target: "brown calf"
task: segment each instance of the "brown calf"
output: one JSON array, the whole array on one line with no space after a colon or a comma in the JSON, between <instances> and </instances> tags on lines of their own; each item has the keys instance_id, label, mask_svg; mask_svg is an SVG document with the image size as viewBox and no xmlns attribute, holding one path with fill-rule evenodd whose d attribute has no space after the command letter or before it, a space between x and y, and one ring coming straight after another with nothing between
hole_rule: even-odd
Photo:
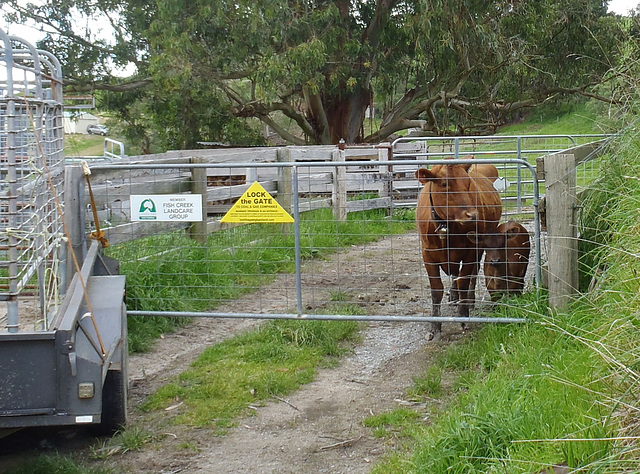
<instances>
[{"instance_id":1,"label":"brown calf","mask_svg":"<svg viewBox=\"0 0 640 474\"><path fill-rule=\"evenodd\" d=\"M492 300L496 300L503 294L518 294L523 292L525 284L525 277L529 260L530 250L530 240L528 231L519 222L509 221L498 226L497 233L481 236L481 243L486 249L484 267L485 281Z\"/></svg>"},{"instance_id":2,"label":"brown calf","mask_svg":"<svg viewBox=\"0 0 640 474\"><path fill-rule=\"evenodd\" d=\"M434 317L440 317L441 312L440 308L444 290L440 274L441 270L446 274L454 277L451 292L451 300L460 302L458 312L461 317L468 317L474 296L469 290L470 284L476 278L483 249L469 241L467 234L473 232L482 235L489 233L494 233L502 212L502 207L499 195L493 186L497 170L491 165L474 166L462 164L434 165L430 170L422 168L416 172L416 176L424 186L419 196L416 212L416 220L421 242L422 257L430 282L432 301L432 313ZM433 322L429 339L439 339L441 330L441 323Z\"/></svg>"}]
</instances>

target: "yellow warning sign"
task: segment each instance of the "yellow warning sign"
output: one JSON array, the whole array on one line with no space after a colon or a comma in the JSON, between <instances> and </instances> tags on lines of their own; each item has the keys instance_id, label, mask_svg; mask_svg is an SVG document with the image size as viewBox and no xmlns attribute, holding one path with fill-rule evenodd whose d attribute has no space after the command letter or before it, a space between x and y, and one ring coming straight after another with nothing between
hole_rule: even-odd
<instances>
[{"instance_id":1,"label":"yellow warning sign","mask_svg":"<svg viewBox=\"0 0 640 474\"><path fill-rule=\"evenodd\" d=\"M220 222L225 223L292 223L295 221L280 204L256 181L249 188L223 217Z\"/></svg>"}]
</instances>

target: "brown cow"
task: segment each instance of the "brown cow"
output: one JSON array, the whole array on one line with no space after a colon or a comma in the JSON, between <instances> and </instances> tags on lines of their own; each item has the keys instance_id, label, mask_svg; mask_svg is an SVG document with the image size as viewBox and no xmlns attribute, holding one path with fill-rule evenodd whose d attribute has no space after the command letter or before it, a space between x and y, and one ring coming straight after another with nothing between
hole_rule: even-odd
<instances>
[{"instance_id":1,"label":"brown cow","mask_svg":"<svg viewBox=\"0 0 640 474\"><path fill-rule=\"evenodd\" d=\"M528 231L519 223L515 221L509 221L498 226L497 233L481 235L481 242L486 251L484 266L485 282L492 300L496 300L503 294L518 294L523 292L525 284L525 277L529 260L530 250L530 240Z\"/></svg>"},{"instance_id":2,"label":"brown cow","mask_svg":"<svg viewBox=\"0 0 640 474\"><path fill-rule=\"evenodd\" d=\"M468 317L473 296L469 291L470 283L475 282L483 249L469 240L467 233L472 232L479 234L494 233L502 212L502 207L499 195L493 186L497 170L491 165L474 166L461 164L434 165L431 170L420 168L415 175L424 186L419 196L416 212L416 220L420 236L423 261L430 281L433 310L433 316L438 317L444 290L439 270L454 277L450 297L451 301L460 301L458 312L461 317ZM441 323L433 322L429 339L439 339L441 330Z\"/></svg>"}]
</instances>

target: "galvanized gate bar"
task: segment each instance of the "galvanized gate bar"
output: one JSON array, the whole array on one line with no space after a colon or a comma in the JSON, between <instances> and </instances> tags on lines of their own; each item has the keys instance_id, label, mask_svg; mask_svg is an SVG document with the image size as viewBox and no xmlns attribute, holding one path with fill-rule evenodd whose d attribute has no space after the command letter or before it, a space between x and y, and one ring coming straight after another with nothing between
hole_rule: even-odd
<instances>
[{"instance_id":1,"label":"galvanized gate bar","mask_svg":"<svg viewBox=\"0 0 640 474\"><path fill-rule=\"evenodd\" d=\"M376 315L333 315L273 313L227 313L205 312L183 312L128 310L126 315L135 316L187 317L196 318L246 319L301 320L354 321L399 322L429 322L472 323L522 323L528 321L523 318L479 317L472 317L468 318L460 317L440 317L418 316Z\"/></svg>"},{"instance_id":2,"label":"galvanized gate bar","mask_svg":"<svg viewBox=\"0 0 640 474\"><path fill-rule=\"evenodd\" d=\"M295 242L295 256L296 278L296 289L297 309L298 315L302 315L302 309L303 305L302 298L302 291L301 270L302 266L301 262L300 225L299 200L298 193L298 171L295 165L292 169L292 201L294 216Z\"/></svg>"},{"instance_id":3,"label":"galvanized gate bar","mask_svg":"<svg viewBox=\"0 0 640 474\"><path fill-rule=\"evenodd\" d=\"M392 150L398 143L425 142L433 142L442 145L446 145L441 142L448 142L449 147L453 141L454 152L435 152L431 153L423 152L394 152L394 156L450 156L459 157L461 140L467 142L480 141L487 143L494 141L516 140L517 144L517 158L521 159L521 153L547 153L561 150L561 148L550 150L522 150L521 139L547 139L560 138L569 140L572 146L576 146L574 135L557 134L559 135L502 135L480 136L463 136L441 137L402 137L398 138L392 142ZM495 151L474 151L473 154L513 154L513 151L508 151L499 150Z\"/></svg>"},{"instance_id":4,"label":"galvanized gate bar","mask_svg":"<svg viewBox=\"0 0 640 474\"><path fill-rule=\"evenodd\" d=\"M134 163L120 162L111 164L103 163L90 164L91 170L161 170L207 168L219 169L240 168L269 168L308 167L353 166L371 166L373 161L357 160L321 162L316 161L276 162L242 162L210 163L159 163L155 164L145 163ZM535 175L535 169L526 161L521 159L481 158L477 159L471 158L459 158L454 160L450 159L428 160L412 159L394 160L378 163L387 166L427 166L441 164L517 164L528 165Z\"/></svg>"}]
</instances>

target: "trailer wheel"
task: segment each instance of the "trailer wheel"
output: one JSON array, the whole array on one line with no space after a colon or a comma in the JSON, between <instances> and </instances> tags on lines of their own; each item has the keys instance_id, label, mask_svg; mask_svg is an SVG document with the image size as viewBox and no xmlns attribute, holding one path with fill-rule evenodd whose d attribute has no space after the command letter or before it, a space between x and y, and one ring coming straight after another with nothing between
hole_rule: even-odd
<instances>
[{"instance_id":1,"label":"trailer wheel","mask_svg":"<svg viewBox=\"0 0 640 474\"><path fill-rule=\"evenodd\" d=\"M126 311L123 310L122 325L122 342L120 366L120 370L108 370L104 383L102 394L102 411L100 424L95 427L96 434L101 435L110 435L121 429L126 425L127 419L128 373L128 353Z\"/></svg>"},{"instance_id":2,"label":"trailer wheel","mask_svg":"<svg viewBox=\"0 0 640 474\"><path fill-rule=\"evenodd\" d=\"M115 370L108 371L103 388L102 399L102 409L101 422L98 429L101 434L112 434L125 426L127 421L127 379L125 371L120 371Z\"/></svg>"}]
</instances>

